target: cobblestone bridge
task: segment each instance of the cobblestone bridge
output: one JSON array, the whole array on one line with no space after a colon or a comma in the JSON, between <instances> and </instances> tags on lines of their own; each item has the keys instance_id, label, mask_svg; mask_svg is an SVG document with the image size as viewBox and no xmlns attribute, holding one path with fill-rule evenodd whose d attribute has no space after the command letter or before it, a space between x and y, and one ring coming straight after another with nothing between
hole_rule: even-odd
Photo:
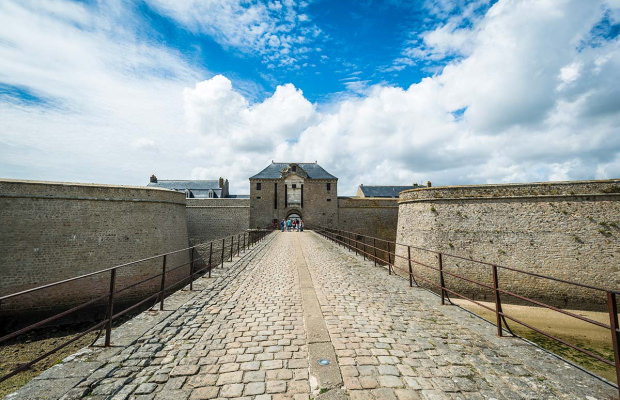
<instances>
[{"instance_id":1,"label":"cobblestone bridge","mask_svg":"<svg viewBox=\"0 0 620 400\"><path fill-rule=\"evenodd\" d=\"M496 338L494 327L453 306L440 306L437 298L425 290L409 287L406 281L341 248L312 232L284 233L276 232L251 251L215 270L212 279L201 278L194 285L194 291L182 290L166 299L166 311L147 311L114 330L112 348L97 347L85 349L52 368L8 398L15 399L57 398L72 399L261 399L428 399L599 399L617 398L617 390L517 338ZM322 365L318 360L328 360L330 364Z\"/></svg>"}]
</instances>

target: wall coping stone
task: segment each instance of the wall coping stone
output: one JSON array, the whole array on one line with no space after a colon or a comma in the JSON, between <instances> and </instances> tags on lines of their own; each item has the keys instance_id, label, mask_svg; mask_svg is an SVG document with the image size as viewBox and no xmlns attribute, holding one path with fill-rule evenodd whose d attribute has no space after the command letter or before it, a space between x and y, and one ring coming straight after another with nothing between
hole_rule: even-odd
<instances>
[{"instance_id":1,"label":"wall coping stone","mask_svg":"<svg viewBox=\"0 0 620 400\"><path fill-rule=\"evenodd\" d=\"M110 201L166 203L185 206L185 194L167 189L149 187L84 183L41 181L7 179L1 178L0 183L0 198L24 198L58 200Z\"/></svg>"},{"instance_id":2,"label":"wall coping stone","mask_svg":"<svg viewBox=\"0 0 620 400\"><path fill-rule=\"evenodd\" d=\"M411 189L400 193L399 204L416 202L466 200L480 200L535 199L570 198L605 197L610 198L620 196L620 179L612 179L608 180L571 181L561 182L545 182L506 184L473 185L451 186Z\"/></svg>"}]
</instances>

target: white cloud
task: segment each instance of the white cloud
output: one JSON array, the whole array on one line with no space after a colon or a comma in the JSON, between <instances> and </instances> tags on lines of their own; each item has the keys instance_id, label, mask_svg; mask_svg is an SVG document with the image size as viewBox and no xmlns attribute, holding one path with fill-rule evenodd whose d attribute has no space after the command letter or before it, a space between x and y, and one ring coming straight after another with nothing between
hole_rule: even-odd
<instances>
[{"instance_id":1,"label":"white cloud","mask_svg":"<svg viewBox=\"0 0 620 400\"><path fill-rule=\"evenodd\" d=\"M303 45L313 40L320 34L320 30L310 21L308 15L303 14L303 9L307 6L307 2L285 1L246 1L190 0L186 1L168 0L147 0L149 4L159 12L172 18L193 32L208 34L221 45L238 49L244 53L261 55L265 61L277 65L292 65L307 58L304 54Z\"/></svg>"},{"instance_id":2,"label":"white cloud","mask_svg":"<svg viewBox=\"0 0 620 400\"><path fill-rule=\"evenodd\" d=\"M200 73L188 65L181 56L167 49L139 41L117 15L113 3L104 2L95 11L82 4L63 1L5 1L0 3L0 79L6 86L24 89L33 96L45 99L43 104L21 104L18 97L9 102L0 102L1 143L0 166L4 176L35 179L89 181L108 183L140 183L153 172L155 167L166 168L179 174L191 168L179 157L164 158L156 162L151 161L154 146L169 154L179 153L191 147L189 138L183 136L183 88L199 79Z\"/></svg>"},{"instance_id":3,"label":"white cloud","mask_svg":"<svg viewBox=\"0 0 620 400\"><path fill-rule=\"evenodd\" d=\"M43 11L15 2L0 3L0 78L11 85L23 86L51 102L41 107L1 102L0 165L7 176L63 180L91 180L99 182L143 184L152 172L165 179L228 177L233 193L248 193L248 178L272 161L317 161L340 179L340 194L352 194L358 184L407 184L431 180L434 185L447 184L605 178L620 177L620 90L620 39L590 41L592 28L606 15L618 15L608 2L584 2L580 0L501 0L470 26L427 33L428 42L438 53L457 52L461 55L436 74L406 88L378 85L369 87L352 76L350 87L360 89L356 97L339 98L331 104L311 104L293 84L280 85L267 99L254 103L222 75L205 80L182 57L167 49L137 41L128 29L121 33L105 28L112 23L104 16L94 17L86 6L58 1ZM254 41L267 45L271 35L284 36L258 24ZM282 13L284 21L295 21L295 13L281 11L288 5L272 2L267 7ZM153 72L161 68L171 71L163 76ZM148 151L155 148L160 152L155 156Z\"/></svg>"},{"instance_id":4,"label":"white cloud","mask_svg":"<svg viewBox=\"0 0 620 400\"><path fill-rule=\"evenodd\" d=\"M604 14L604 7L569 0L563 1L500 1L476 24L465 33L469 47L463 60L452 62L440 73L406 89L378 86L368 89L363 97L341 100L327 113L293 113L293 110L310 109L296 105L282 113L278 107L249 104L227 83L224 96L201 96L206 102L201 109L195 102L189 108L207 121L220 121L207 116L224 105L233 104L233 117L226 117L227 140L241 153L258 159L255 170L259 170L269 159L318 161L341 179L341 193L351 193L358 184L426 182L427 178L438 184L531 181L567 179L609 178L618 175L620 108L617 90L610 90L612 80L620 78L620 55L617 38L600 46L579 49L579 45ZM267 130L254 122L262 116L266 120L277 122ZM288 91L299 105L304 104L304 98L291 86ZM296 123L288 125L278 119L290 113ZM453 117L452 110L465 109L462 117ZM250 139L254 147L246 149L242 142ZM602 113L601 102L607 102L607 113ZM214 86L215 79L198 85ZM450 43L456 48L463 44L457 40ZM203 132L216 132L214 128L203 128ZM218 101L231 96L237 100ZM558 84L568 85L559 91Z\"/></svg>"}]
</instances>

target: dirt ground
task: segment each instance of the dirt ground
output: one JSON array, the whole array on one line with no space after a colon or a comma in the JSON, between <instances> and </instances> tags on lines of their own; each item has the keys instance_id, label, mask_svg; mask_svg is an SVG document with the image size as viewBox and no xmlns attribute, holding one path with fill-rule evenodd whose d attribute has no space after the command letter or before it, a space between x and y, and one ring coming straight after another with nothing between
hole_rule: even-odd
<instances>
[{"instance_id":1,"label":"dirt ground","mask_svg":"<svg viewBox=\"0 0 620 400\"><path fill-rule=\"evenodd\" d=\"M48 328L43 332L33 332L16 341L0 346L0 358L2 362L0 366L0 376L6 375L21 364L28 362L60 345L78 334L83 328L79 325L69 327L60 327ZM80 349L91 344L97 336L97 331L88 334L60 350L56 353L37 363L29 369L21 372L14 376L0 383L0 399L23 386L39 374Z\"/></svg>"},{"instance_id":2,"label":"dirt ground","mask_svg":"<svg viewBox=\"0 0 620 400\"><path fill-rule=\"evenodd\" d=\"M502 304L503 312L508 314L541 330L594 353L613 362L613 351L610 331L586 322L581 321L546 308L518 305ZM614 368L532 330L507 319L510 328L517 334L564 358L569 360L598 375L612 382L617 383ZM494 323L496 314L466 300L458 299L452 299L453 302ZM602 323L609 324L609 317L607 313L601 312L573 310L564 310ZM494 309L494 303L488 302L479 302Z\"/></svg>"}]
</instances>

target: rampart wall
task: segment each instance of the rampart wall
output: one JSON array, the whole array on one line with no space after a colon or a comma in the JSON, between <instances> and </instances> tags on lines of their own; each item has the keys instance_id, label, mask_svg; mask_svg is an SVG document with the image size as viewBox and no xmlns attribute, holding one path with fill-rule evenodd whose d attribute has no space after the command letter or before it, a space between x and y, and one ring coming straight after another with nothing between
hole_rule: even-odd
<instances>
[{"instance_id":1,"label":"rampart wall","mask_svg":"<svg viewBox=\"0 0 620 400\"><path fill-rule=\"evenodd\" d=\"M337 227L331 225L330 227L363 234L393 241L396 237L398 214L398 199L372 198L338 197L338 219L339 223Z\"/></svg>"},{"instance_id":2,"label":"rampart wall","mask_svg":"<svg viewBox=\"0 0 620 400\"><path fill-rule=\"evenodd\" d=\"M250 199L226 199L187 199L187 226L190 245L195 245L226 237L249 229Z\"/></svg>"},{"instance_id":3,"label":"rampart wall","mask_svg":"<svg viewBox=\"0 0 620 400\"><path fill-rule=\"evenodd\" d=\"M449 253L576 282L617 290L620 286L620 180L443 187L415 189L400 194L397 241L404 244ZM548 301L559 306L586 308L602 307L606 301L604 293L579 289L560 283L527 276L500 269L499 276L500 286L516 293ZM491 284L492 280L491 268L444 256L444 269ZM466 293L474 298L492 300L492 292L446 275L446 285ZM411 248L412 258L429 265L438 266L435 254ZM413 263L413 270L438 283L438 272ZM398 254L406 257L406 247L398 246ZM399 258L397 266L407 269L406 263ZM517 301L503 296L507 300Z\"/></svg>"},{"instance_id":4,"label":"rampart wall","mask_svg":"<svg viewBox=\"0 0 620 400\"><path fill-rule=\"evenodd\" d=\"M0 294L4 295L107 268L124 263L187 247L188 242L184 194L155 188L9 180L0 180ZM106 293L109 289L109 272L101 275L40 291L32 295L21 296L18 300L7 300L0 305L0 313L5 315L22 310L34 312L60 308ZM159 259L120 269L117 276L117 289L147 277L161 272L163 260ZM131 296L126 293L116 295L119 302L149 293L160 284L157 279L136 287ZM168 269L188 262L188 251L168 257ZM171 283L190 272L187 266L166 277Z\"/></svg>"}]
</instances>

